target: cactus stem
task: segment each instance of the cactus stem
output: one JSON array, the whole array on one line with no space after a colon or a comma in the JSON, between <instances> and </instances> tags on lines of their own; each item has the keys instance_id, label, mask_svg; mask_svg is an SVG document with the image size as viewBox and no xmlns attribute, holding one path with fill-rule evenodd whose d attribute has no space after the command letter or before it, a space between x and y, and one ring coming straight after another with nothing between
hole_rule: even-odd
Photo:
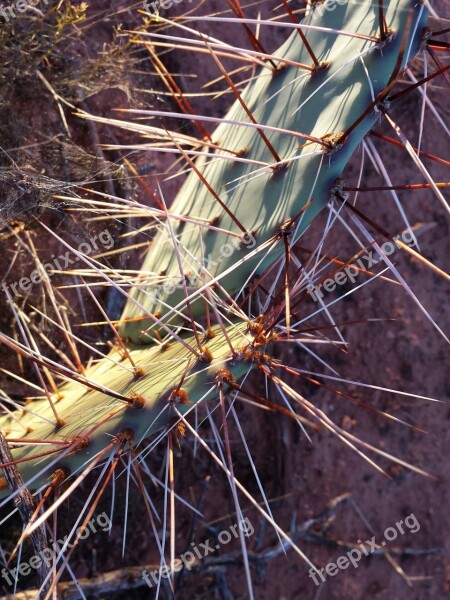
<instances>
[{"instance_id":1,"label":"cactus stem","mask_svg":"<svg viewBox=\"0 0 450 600\"><path fill-rule=\"evenodd\" d=\"M173 245L180 273L183 290L186 300L186 308L188 312L194 336L201 355L203 354L203 350L195 321L193 315L189 299L189 295L186 282L188 277L187 276L183 269L182 262L176 238L173 229L166 203L161 189L158 184L160 195L164 206L164 210L166 214L167 222ZM199 359L202 360L201 356Z\"/></svg>"},{"instance_id":2,"label":"cactus stem","mask_svg":"<svg viewBox=\"0 0 450 600\"><path fill-rule=\"evenodd\" d=\"M242 231L244 234L248 233L246 229L239 221L235 216L225 204L206 179L201 171L197 167L190 157L166 129L167 134L172 140L186 160L192 169L198 176L211 194L224 210Z\"/></svg>"},{"instance_id":3,"label":"cactus stem","mask_svg":"<svg viewBox=\"0 0 450 600\"><path fill-rule=\"evenodd\" d=\"M257 126L257 131L277 163L281 163L281 159L264 132L258 125L257 121L253 115L253 114L243 99L232 79L218 57L206 40L204 39L205 44L209 50L213 59L233 92L236 98L253 124Z\"/></svg>"}]
</instances>

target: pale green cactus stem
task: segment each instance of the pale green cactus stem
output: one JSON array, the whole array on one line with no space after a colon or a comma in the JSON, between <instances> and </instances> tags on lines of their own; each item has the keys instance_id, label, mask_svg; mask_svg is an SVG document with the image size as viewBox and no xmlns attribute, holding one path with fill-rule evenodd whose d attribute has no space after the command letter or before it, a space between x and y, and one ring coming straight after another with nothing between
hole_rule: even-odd
<instances>
[{"instance_id":1,"label":"pale green cactus stem","mask_svg":"<svg viewBox=\"0 0 450 600\"><path fill-rule=\"evenodd\" d=\"M136 368L130 368L130 363L121 349L113 350L108 357L89 369L79 378L79 382L69 381L59 389L60 399L54 398L58 416L65 425L56 428L54 413L46 399L35 401L26 407L29 411L0 418L1 428L6 437L12 439L35 439L71 443L70 452L58 462L58 468L65 468L70 472L74 472L92 458L124 430L132 431L133 443L137 444L145 437L164 427L175 415L171 407L174 403L182 414L190 411L197 402L207 399L217 391L217 376L222 374L225 385L227 379L239 378L248 368L244 360L235 360L239 353L244 353L253 339L245 323L227 327L227 341L217 325L204 342L204 346L212 359L209 363L198 360L190 349L178 342L165 346L155 346L147 347L128 345L127 350ZM25 460L19 466L25 480L31 479L37 472L55 459L52 454L38 458L32 457L59 447L26 445L16 448L12 445L14 459ZM45 482L50 473L46 473L32 482L33 489ZM187 338L185 344L195 347L195 339ZM103 392L92 388L91 381L97 386L107 388Z\"/></svg>"},{"instance_id":2,"label":"pale green cactus stem","mask_svg":"<svg viewBox=\"0 0 450 600\"><path fill-rule=\"evenodd\" d=\"M290 241L295 240L327 202L335 184L352 153L378 118L374 102L419 46L426 13L422 5L406 0L383 0L384 12L389 31L386 40L379 44L378 1L336 6L334 10L317 9L302 22L319 29L307 29L306 37L321 66L310 71L297 66L300 62L311 67L313 61L296 31L274 54L280 61L280 68L273 72L268 68L257 73L241 96L270 143L270 148L257 129L228 122L250 123L250 119L239 102L235 103L212 137L221 147L239 154L234 161L200 157L172 205L171 213L213 222L218 228L199 227L171 218L160 229L148 253L142 271L144 288L134 289L124 311L120 332L137 370L116 350L77 379L63 384L55 406L64 425L58 427L47 400L32 401L24 410L0 417L0 427L8 439L33 439L71 443L71 447L53 446L63 453L40 456L48 447L12 443L12 453L22 473L34 489L43 484L57 467L64 467L73 475L93 460L121 433L131 432L135 444L172 422L174 402L182 413L191 410L197 402L217 392L217 377L223 377L225 382L246 372L257 346L246 319L234 316L234 323L222 312L225 325L215 326L201 342L190 334L164 345L135 346L153 340L152 331L147 336L141 333L155 322L146 315L159 312L170 326L186 312L185 294L180 284L179 259L186 277L190 272L189 292L206 288L214 277L219 281L213 292L223 299L236 293L251 274L259 274L284 252L283 227L290 229ZM197 294L190 306L196 318L204 316L206 300ZM175 292L163 288L165 283L176 283ZM161 278L158 286L146 282L155 280L155 275ZM179 256L174 253L174 235ZM278 164L271 149L281 159ZM220 204L211 190L220 197ZM199 171L209 186L199 177Z\"/></svg>"},{"instance_id":3,"label":"pale green cactus stem","mask_svg":"<svg viewBox=\"0 0 450 600\"><path fill-rule=\"evenodd\" d=\"M140 286L132 292L124 312L120 332L123 337L142 343L150 343L155 325L151 319L132 322L133 318L142 317L142 310L133 299L152 313L163 315L176 307L169 321L176 322L180 311L186 314L185 292L182 287L179 259L173 250L175 237L189 291L194 293L216 278L229 295L236 293L250 276L260 274L283 253L285 247L280 235L282 226L294 220L292 241L296 240L328 201L334 185L357 146L379 118L376 107L366 112L392 79L418 49L426 16L423 6L408 0L394 0L383 3L388 32L385 42L379 44L379 4L377 0L333 6L331 11L319 5L302 23L322 29L306 31L306 37L320 65L313 72L300 68L296 64L314 65L311 56L296 31L273 55L291 63L279 61L279 70L260 69L242 94L242 99L257 122L265 127L264 133L285 166L277 164L271 151L254 126L233 125L229 122L252 123L238 99L212 136L217 144L259 164L214 159L214 155L199 158L170 208L173 213L208 220L229 233L222 233L172 219L173 236L167 223L161 227L150 248L142 268ZM195 317L204 315L206 301L197 294L197 302L190 301ZM356 33L359 37L328 31L326 28ZM329 145L311 142L310 138L322 140ZM213 197L212 188L225 208ZM355 121L363 115L363 120L353 128ZM209 187L204 184L198 173L202 174ZM265 248L256 254L255 246ZM240 251L236 249L241 235ZM344 140L342 134L349 131Z\"/></svg>"}]
</instances>

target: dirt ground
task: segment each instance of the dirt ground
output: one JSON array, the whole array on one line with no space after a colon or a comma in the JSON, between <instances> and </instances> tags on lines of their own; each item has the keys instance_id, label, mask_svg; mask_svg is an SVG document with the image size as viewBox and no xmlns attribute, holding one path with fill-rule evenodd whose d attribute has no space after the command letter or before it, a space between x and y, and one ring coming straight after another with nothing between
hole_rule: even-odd
<instances>
[{"instance_id":1,"label":"dirt ground","mask_svg":"<svg viewBox=\"0 0 450 600\"><path fill-rule=\"evenodd\" d=\"M327 578L323 585L315 586L304 561L292 550L276 552L277 538L270 526L263 527L255 510L247 505L246 514L256 529L249 546L255 557L252 569L257 600L335 600L372 598L376 600L439 600L450 597L450 465L450 412L447 402L450 390L447 344L401 287L379 278L335 305L333 315L348 345L345 351L327 345L319 357L337 371L339 378L380 387L376 390L328 379L326 388L315 384L316 377L286 380L343 427L353 434L431 474L427 478L385 459L380 462L390 477L381 474L338 439L322 430L310 432L310 441L293 421L246 405L237 408L260 477L276 521L286 530L295 530L299 547L316 566L323 567L344 555L360 540L383 540L384 531L412 513L421 527L414 533L406 531L375 554ZM177 451L177 490L205 515L196 519L184 506L178 506L177 550L214 536L233 520L234 507L224 479L206 456L193 459L191 446L186 443ZM126 558L122 561L122 528L124 512L124 486L118 481L116 518L112 535L89 538L74 556L73 569L80 578L125 566L157 562L158 553L149 529L141 527L145 516L142 502L130 503ZM179 584L176 600L211 598L248 598L238 546L231 544L218 553L221 559L185 576ZM430 190L398 193L412 224L423 224L418 237L422 254L445 272L450 266L448 226L441 206ZM446 334L449 330L450 289L446 280L399 250L392 259L415 293ZM213 62L200 59L197 65L189 53L176 52L165 55L166 64L174 72L185 74L178 80L185 91L199 90L200 84L218 76ZM357 207L389 231L397 234L403 227L390 193L374 192L358 196ZM169 101L158 96L157 92L129 97L117 90L89 99L89 110L111 115L112 106L163 105L174 111ZM387 144L377 145L396 185L423 181L403 151ZM412 140L417 140L421 104L414 95L408 95L397 104L394 113ZM232 431L236 476L261 501L238 431ZM423 149L448 160L448 139L429 113L423 139ZM279 355L284 362L315 373L334 374L298 348ZM328 237L327 252L347 261L356 250L351 237L336 232ZM126 13L97 24L92 37L92 54L111 34L112 25L122 22L125 30L129 25ZM193 98L197 113L222 115L233 100L228 94L216 100ZM201 23L202 31L238 45L248 45L245 33L239 28L219 28ZM45 120L39 103L27 108L30 121L39 131L47 118L57 123L56 108L46 109ZM443 78L437 78L430 93L436 106L444 115L448 91ZM163 172L168 166L168 158L155 153L149 166L142 158L138 168ZM268 50L275 49L287 34L281 27L262 36ZM357 155L344 173L346 185L357 184L360 160ZM154 592L145 588L108 597L121 598L154 598ZM323 214L301 245L313 245L326 220ZM138 85L161 91L156 76L139 73ZM269 7L276 3L267 2L247 8L247 16L270 14ZM384 185L371 167L363 172L364 186ZM434 163L430 166L436 181L448 181L448 168ZM72 121L72 128L86 148L89 140L87 129ZM203 8L209 12L226 10L225 1L209 0ZM62 229L68 221L47 211L45 220ZM181 182L177 179L164 183L165 194L172 198ZM53 253L53 243L39 230L38 245ZM385 391L392 388L441 401L434 402ZM163 473L162 456L154 455L150 460L153 471ZM20 387L5 376L4 387L10 393L20 395ZM13 525L1 525L1 543L13 536ZM4 368L15 368L14 360L5 349L1 350ZM89 487L88 483L60 522L76 509ZM450 19L449 7L436 2L437 12ZM313 313L314 301L308 300L301 308L302 314ZM312 327L324 326L327 322L318 316L307 323ZM97 130L101 141L110 141L109 132L101 127ZM249 384L264 392L264 380L256 378ZM75 239L86 236L81 223L76 223ZM73 294L71 305L76 313L82 300ZM155 507L163 507L163 496L155 490ZM410 427L381 415L382 411L414 426ZM2 240L3 252L9 256L11 240ZM141 196L135 187L124 186L124 192ZM108 3L94 2L99 13ZM307 528L304 523L326 512ZM126 135L115 130L116 139L123 141ZM92 330L86 337L93 339L100 331ZM110 491L102 505L107 511ZM182 5L172 9L174 14L182 12ZM347 494L333 508L332 501ZM381 123L377 131L390 132ZM9 325L8 317L2 317L5 328ZM185 75L196 71L196 80ZM178 123L168 122L166 127L177 127ZM275 393L269 386L269 399Z\"/></svg>"}]
</instances>

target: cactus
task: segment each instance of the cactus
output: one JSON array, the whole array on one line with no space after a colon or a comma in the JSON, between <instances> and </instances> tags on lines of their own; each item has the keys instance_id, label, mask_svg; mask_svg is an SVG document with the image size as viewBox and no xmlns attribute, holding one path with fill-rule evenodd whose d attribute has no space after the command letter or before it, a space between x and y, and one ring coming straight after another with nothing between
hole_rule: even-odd
<instances>
[{"instance_id":1,"label":"cactus","mask_svg":"<svg viewBox=\"0 0 450 600\"><path fill-rule=\"evenodd\" d=\"M78 377L78 381L71 381L59 387L59 398L55 397L54 407L58 416L57 421L51 406L47 400L36 401L16 422L13 415L3 421L2 429L8 437L34 438L45 440L67 440L63 452L66 456L58 462L58 467L75 473L84 463L88 456L94 456L102 451L106 439L110 436L119 436L123 430L133 431L134 442L139 446L139 441L163 427L173 419L175 414L171 407L175 405L182 414L192 408L192 404L208 397L215 385L220 385L221 373L228 373L230 379L241 376L246 370L243 361L230 365L230 347L217 325L211 330L203 348L209 362L197 360L191 349L195 346L195 338L183 338L183 343L174 343L166 346L147 348L139 346L128 345L125 353L120 347L110 353L107 357ZM20 466L24 477L31 480L36 472L44 463L43 459L34 458L37 449L32 446L26 446L14 453L14 457L26 461ZM234 349L245 348L253 339L246 332L247 327L245 323L228 326L227 335ZM49 477L45 476L33 481L33 487L40 485ZM133 364L133 368L125 365L128 360ZM24 427L29 433L23 436ZM214 358L209 361L209 353Z\"/></svg>"},{"instance_id":2,"label":"cactus","mask_svg":"<svg viewBox=\"0 0 450 600\"><path fill-rule=\"evenodd\" d=\"M205 310L205 301L198 297L214 278L229 296L235 294L250 277L258 276L284 252L284 227L290 231L291 244L295 243L314 217L326 204L347 162L363 137L377 121L377 106L386 97L392 80L417 50L427 13L423 7L416 8L413 16L410 3L388 2L385 6L385 17L389 27L381 42L376 39L380 37L377 3L364 2L359 5L336 6L336 11L324 11L320 5L303 23L309 27L307 38L314 57L298 33L294 31L283 46L273 53L274 68L268 65L256 75L212 135L213 140L229 151L223 160L214 160L214 151L200 158L171 206L171 212L201 221L198 226L175 219L161 227L143 264L141 286L132 292L123 316L128 322L120 327L121 336L145 343L151 340L152 321L132 321L142 314L142 305L151 313L167 314L166 322L171 322L185 312L185 294L179 279L186 277L191 295L190 306L193 315L200 317ZM362 37L343 36L333 33L325 36L320 27L358 33ZM242 251L225 256L221 248L235 248L243 235ZM204 219L218 225L225 233L205 230ZM245 242L255 236L259 251ZM244 158L245 162L234 161L231 153ZM264 128L238 125L233 123L258 124ZM162 280L160 285L152 283L159 275ZM176 238L177 253L171 251ZM236 267L237 256L242 263Z\"/></svg>"},{"instance_id":3,"label":"cactus","mask_svg":"<svg viewBox=\"0 0 450 600\"><path fill-rule=\"evenodd\" d=\"M137 279L130 280L131 292L115 284L114 277L85 256L78 255L104 282L115 287L128 300L120 320L116 347L96 364L78 372L49 360L33 349L2 333L0 342L64 380L50 398L34 400L23 409L0 415L0 427L12 447L12 456L31 489L38 490L57 483L55 472L77 485L86 471L123 449L139 450L145 438L187 426L188 416L202 401L239 388L237 381L255 367L278 382L283 392L296 394L274 374L278 364L268 353L272 345L290 336L289 305L307 287L307 278L299 279L298 290L291 283L270 307L244 309L242 301L246 293L257 303L258 283L271 268L280 269L282 262L332 196L342 196L341 172L359 144L387 108L389 92L404 67L419 49L427 16L425 6L405 0L336 5L333 11L316 5L273 56L255 58L258 69L242 93L235 89L236 101L214 132L195 152L185 138L165 134L189 165L190 173L169 210L163 197L159 211L148 210L159 226ZM79 112L81 117L150 135L152 128L93 116ZM200 36L221 74L231 83L212 39ZM308 414L332 429L321 411L306 403ZM12 497L4 482L0 481L0 497ZM51 450L32 445L34 440L45 440ZM277 322L285 311L286 325L277 329ZM268 400L254 398L262 406L275 408ZM345 434L346 442L353 447L360 442ZM192 113L183 117L197 124L201 122ZM157 111L135 111L142 114L157 115ZM44 272L41 279L50 283Z\"/></svg>"},{"instance_id":4,"label":"cactus","mask_svg":"<svg viewBox=\"0 0 450 600\"><path fill-rule=\"evenodd\" d=\"M243 374L248 354L242 350L247 323L240 313L232 316L240 320L214 332L214 343L183 337L184 347L179 340L172 341L173 314L186 323L186 305L194 319L205 316L206 292L216 282L224 320L234 304L229 300L252 275L259 275L284 252L286 235L294 244L316 214L325 206L344 167L357 145L378 118L376 104L386 96L390 82L418 47L427 14L423 7L412 9L409 2L393 1L385 4L385 18L390 28L380 42L377 6L369 2L337 7L337 11L315 11L304 20L317 65L296 30L273 56L277 68L258 72L211 137L228 150L228 159L215 161L213 153L199 159L175 200L166 221L153 242L141 271L151 279L159 275L164 283L148 286L144 276L139 287L132 291L123 314L120 336L136 344L153 340L146 331L156 324L164 325L160 332L169 338L171 347L143 350L128 344L127 351L142 376L120 364L118 349L76 381L63 385L54 406L61 422L55 422L49 402L42 400L16 421L14 415L2 417L2 429L13 439L26 427L30 436L48 440L73 437L74 449L60 462L74 473L86 462L86 437L91 456L105 444L105 432L114 435L130 427L135 433L135 440L154 433L174 415L163 406L179 382L186 367L190 403L203 398L206 378L236 362L230 370ZM53 458L33 458L37 450L29 446L13 450L14 458L23 461L22 469L27 478ZM187 280L192 272L199 274L201 284L184 286L179 278ZM133 392L144 399L143 413L133 408ZM359 35L324 34L321 28L340 29ZM207 269L202 257L221 257L217 264ZM252 122L245 115L251 113L259 126L249 127L233 124ZM200 225L194 226L171 215L184 215ZM217 225L217 230L205 228L204 222ZM201 360L207 361L208 367L201 369ZM228 160L234 155L246 161ZM233 251L224 257L224 247ZM256 348L251 339L245 345ZM162 363L154 370L161 354ZM167 293L167 282L174 289ZM204 356L205 348L213 357ZM33 485L43 484L38 478ZM85 417L75 420L77 413Z\"/></svg>"}]
</instances>

